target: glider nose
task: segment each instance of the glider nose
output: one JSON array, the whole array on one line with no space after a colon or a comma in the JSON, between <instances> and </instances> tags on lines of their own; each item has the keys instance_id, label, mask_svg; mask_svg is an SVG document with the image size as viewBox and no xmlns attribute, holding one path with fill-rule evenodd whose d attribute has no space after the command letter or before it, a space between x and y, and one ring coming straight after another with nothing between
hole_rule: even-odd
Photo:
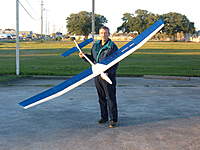
<instances>
[{"instance_id":1,"label":"glider nose","mask_svg":"<svg viewBox=\"0 0 200 150\"><path fill-rule=\"evenodd\" d=\"M110 79L107 75L108 74L102 73L101 74L101 78L108 82L110 84L112 84L112 81Z\"/></svg>"}]
</instances>

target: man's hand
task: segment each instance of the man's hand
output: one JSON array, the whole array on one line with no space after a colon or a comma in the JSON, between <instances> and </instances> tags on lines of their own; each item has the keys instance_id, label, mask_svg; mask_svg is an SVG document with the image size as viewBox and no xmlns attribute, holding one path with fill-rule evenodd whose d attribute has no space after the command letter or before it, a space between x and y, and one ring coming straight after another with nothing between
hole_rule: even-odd
<instances>
[{"instance_id":1,"label":"man's hand","mask_svg":"<svg viewBox=\"0 0 200 150\"><path fill-rule=\"evenodd\" d=\"M79 57L82 58L84 57L82 52L79 52Z\"/></svg>"}]
</instances>

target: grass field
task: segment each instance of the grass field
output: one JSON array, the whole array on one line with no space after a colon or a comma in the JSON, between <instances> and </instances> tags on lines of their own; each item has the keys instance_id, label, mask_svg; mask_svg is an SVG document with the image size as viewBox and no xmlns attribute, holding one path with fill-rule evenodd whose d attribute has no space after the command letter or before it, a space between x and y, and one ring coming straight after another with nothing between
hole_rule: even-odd
<instances>
[{"instance_id":1,"label":"grass field","mask_svg":"<svg viewBox=\"0 0 200 150\"><path fill-rule=\"evenodd\" d=\"M142 47L133 54L122 61L120 64L117 75L120 76L131 76L154 75L181 76L200 76L200 43L182 42L148 42ZM65 57L60 56L62 53L75 45L69 41L67 42L46 42L42 43L38 42L20 42L20 71L21 75L57 75L70 76L79 73L89 67L89 65L81 60L76 54L71 56ZM15 43L6 43L0 42L0 75L15 75ZM126 43L123 42L116 42L119 48ZM82 50L88 53L91 45Z\"/></svg>"}]
</instances>

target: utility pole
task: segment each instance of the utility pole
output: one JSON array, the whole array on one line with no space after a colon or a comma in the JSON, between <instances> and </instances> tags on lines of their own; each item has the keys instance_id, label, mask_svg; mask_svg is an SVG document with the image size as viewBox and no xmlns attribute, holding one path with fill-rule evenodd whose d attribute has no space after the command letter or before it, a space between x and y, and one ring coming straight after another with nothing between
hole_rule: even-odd
<instances>
[{"instance_id":1,"label":"utility pole","mask_svg":"<svg viewBox=\"0 0 200 150\"><path fill-rule=\"evenodd\" d=\"M41 38L43 38L43 7L44 3L43 5L43 0L41 0Z\"/></svg>"},{"instance_id":2,"label":"utility pole","mask_svg":"<svg viewBox=\"0 0 200 150\"><path fill-rule=\"evenodd\" d=\"M95 0L92 0L92 37L94 40L95 28ZM94 41L93 40L93 42L94 42Z\"/></svg>"},{"instance_id":3,"label":"utility pole","mask_svg":"<svg viewBox=\"0 0 200 150\"><path fill-rule=\"evenodd\" d=\"M48 35L48 18L47 13L47 9L45 9L46 13L46 29L45 34Z\"/></svg>"},{"instance_id":4,"label":"utility pole","mask_svg":"<svg viewBox=\"0 0 200 150\"><path fill-rule=\"evenodd\" d=\"M16 0L16 75L19 75L20 74L20 70L19 57L19 0Z\"/></svg>"}]
</instances>

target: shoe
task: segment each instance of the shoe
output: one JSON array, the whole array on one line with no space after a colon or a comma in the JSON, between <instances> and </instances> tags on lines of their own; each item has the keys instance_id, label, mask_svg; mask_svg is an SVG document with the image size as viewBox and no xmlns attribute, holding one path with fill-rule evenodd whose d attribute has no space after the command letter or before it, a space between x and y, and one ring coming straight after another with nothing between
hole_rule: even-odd
<instances>
[{"instance_id":1,"label":"shoe","mask_svg":"<svg viewBox=\"0 0 200 150\"><path fill-rule=\"evenodd\" d=\"M110 121L109 124L108 128L109 127L110 128L114 128L118 126L117 122L113 121Z\"/></svg>"},{"instance_id":2,"label":"shoe","mask_svg":"<svg viewBox=\"0 0 200 150\"><path fill-rule=\"evenodd\" d=\"M97 122L100 124L103 124L107 122L108 120L101 119Z\"/></svg>"}]
</instances>

